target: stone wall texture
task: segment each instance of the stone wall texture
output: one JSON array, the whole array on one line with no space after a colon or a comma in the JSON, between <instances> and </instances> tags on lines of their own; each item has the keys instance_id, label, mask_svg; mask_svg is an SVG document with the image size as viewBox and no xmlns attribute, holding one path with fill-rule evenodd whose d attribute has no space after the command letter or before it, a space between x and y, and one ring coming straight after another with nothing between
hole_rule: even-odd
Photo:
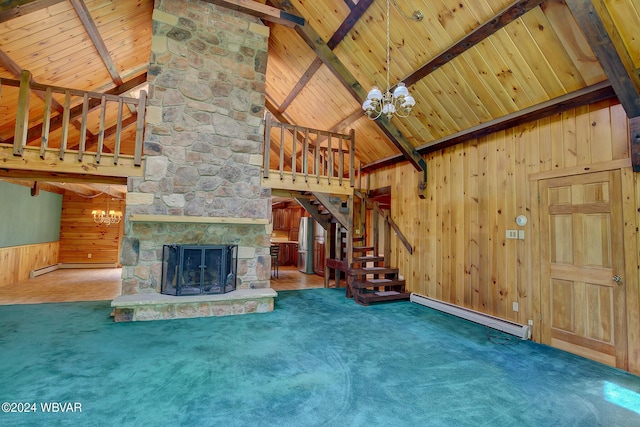
<instances>
[{"instance_id":1,"label":"stone wall texture","mask_svg":"<svg viewBox=\"0 0 640 427\"><path fill-rule=\"evenodd\" d=\"M143 178L129 178L126 214L143 214L179 216L266 219L270 217L270 191L260 186L262 156L265 79L269 30L257 18L198 0L156 0L153 15L153 40L148 77L149 89L145 138L145 172ZM269 287L269 236L264 225L140 223L126 222L123 264L123 294L160 291L161 245L171 243L194 244L239 244L239 287Z\"/></svg>"}]
</instances>

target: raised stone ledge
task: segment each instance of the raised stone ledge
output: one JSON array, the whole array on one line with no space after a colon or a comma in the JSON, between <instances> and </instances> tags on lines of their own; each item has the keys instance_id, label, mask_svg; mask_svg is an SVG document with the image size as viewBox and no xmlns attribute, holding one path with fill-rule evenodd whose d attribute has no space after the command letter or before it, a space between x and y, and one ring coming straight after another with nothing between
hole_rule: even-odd
<instances>
[{"instance_id":1,"label":"raised stone ledge","mask_svg":"<svg viewBox=\"0 0 640 427\"><path fill-rule=\"evenodd\" d=\"M274 307L274 298L278 296L276 291L270 288L261 289L239 289L225 294L207 295L179 296L164 295L157 293L146 293L131 295L122 295L114 299L111 304L114 309L114 321L120 322L156 320L234 315L254 313L263 313L273 311Z\"/></svg>"},{"instance_id":2,"label":"raised stone ledge","mask_svg":"<svg viewBox=\"0 0 640 427\"><path fill-rule=\"evenodd\" d=\"M174 223L192 223L215 224L231 224L254 225L264 225L269 224L269 220L261 218L249 218L227 217L212 217L192 216L170 215L133 214L127 219L132 222L151 222Z\"/></svg>"}]
</instances>

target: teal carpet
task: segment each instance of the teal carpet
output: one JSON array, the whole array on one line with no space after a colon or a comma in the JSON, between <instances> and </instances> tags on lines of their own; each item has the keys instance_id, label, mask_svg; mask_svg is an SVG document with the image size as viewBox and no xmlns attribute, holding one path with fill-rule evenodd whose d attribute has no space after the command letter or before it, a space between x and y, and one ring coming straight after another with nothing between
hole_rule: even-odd
<instances>
[{"instance_id":1,"label":"teal carpet","mask_svg":"<svg viewBox=\"0 0 640 427\"><path fill-rule=\"evenodd\" d=\"M36 413L0 413L0 425L9 426L338 426L640 426L640 378L573 355L527 341L507 340L482 327L409 302L364 307L344 298L344 290L318 289L280 292L273 313L229 317L116 324L110 318L109 302L0 306L0 402L35 403ZM80 404L82 412L43 412L51 402Z\"/></svg>"}]
</instances>

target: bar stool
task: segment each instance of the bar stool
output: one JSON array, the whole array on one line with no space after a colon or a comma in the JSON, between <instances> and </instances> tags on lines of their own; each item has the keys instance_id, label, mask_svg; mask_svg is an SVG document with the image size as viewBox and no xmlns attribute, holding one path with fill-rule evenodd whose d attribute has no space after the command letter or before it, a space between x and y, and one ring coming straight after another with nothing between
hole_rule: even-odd
<instances>
[{"instance_id":1,"label":"bar stool","mask_svg":"<svg viewBox=\"0 0 640 427\"><path fill-rule=\"evenodd\" d=\"M276 274L275 275L275 277L278 278L278 269L279 249L280 249L279 245L271 245L270 250L272 269L272 275Z\"/></svg>"}]
</instances>

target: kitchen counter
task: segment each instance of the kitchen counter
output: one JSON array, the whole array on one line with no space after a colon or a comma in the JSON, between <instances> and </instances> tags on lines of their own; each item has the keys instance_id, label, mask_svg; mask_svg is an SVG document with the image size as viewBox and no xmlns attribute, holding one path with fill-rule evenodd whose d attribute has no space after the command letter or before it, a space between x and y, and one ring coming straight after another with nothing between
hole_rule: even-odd
<instances>
[{"instance_id":1,"label":"kitchen counter","mask_svg":"<svg viewBox=\"0 0 640 427\"><path fill-rule=\"evenodd\" d=\"M282 239L271 239L271 243L274 244L298 244L298 241L294 241Z\"/></svg>"}]
</instances>

